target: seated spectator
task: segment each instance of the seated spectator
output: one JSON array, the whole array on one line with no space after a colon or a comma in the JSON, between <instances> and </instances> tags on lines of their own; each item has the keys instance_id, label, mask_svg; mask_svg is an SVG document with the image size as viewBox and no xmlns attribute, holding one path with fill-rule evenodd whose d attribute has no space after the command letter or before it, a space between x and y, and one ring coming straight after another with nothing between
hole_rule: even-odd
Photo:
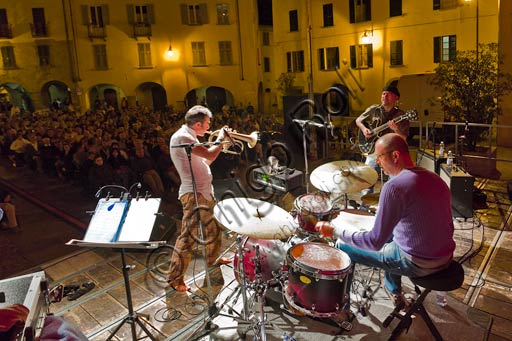
<instances>
[{"instance_id":1,"label":"seated spectator","mask_svg":"<svg viewBox=\"0 0 512 341\"><path fill-rule=\"evenodd\" d=\"M69 142L65 141L62 146L62 150L59 154L55 165L58 177L63 180L70 180L74 177L75 171L75 166L73 160L74 153L73 152L71 146Z\"/></svg>"},{"instance_id":2,"label":"seated spectator","mask_svg":"<svg viewBox=\"0 0 512 341\"><path fill-rule=\"evenodd\" d=\"M58 150L56 146L52 144L49 136L43 136L42 140L42 144L39 148L39 152L40 156L42 171L46 174L50 176L55 176L57 173L55 166L55 162L57 161L58 154Z\"/></svg>"},{"instance_id":3,"label":"seated spectator","mask_svg":"<svg viewBox=\"0 0 512 341\"><path fill-rule=\"evenodd\" d=\"M134 155L131 159L131 168L139 178L141 178L143 183L147 185L150 189L151 193L154 197L162 197L164 193L164 189L163 182L160 176L156 170L155 164L153 160L146 154L143 147L139 147L135 149Z\"/></svg>"},{"instance_id":4,"label":"seated spectator","mask_svg":"<svg viewBox=\"0 0 512 341\"><path fill-rule=\"evenodd\" d=\"M126 188L130 188L130 187L135 181L135 175L130 166L129 158L127 152L117 147L113 147L111 151L110 156L106 162L113 168L114 174L115 182L120 184Z\"/></svg>"},{"instance_id":5,"label":"seated spectator","mask_svg":"<svg viewBox=\"0 0 512 341\"><path fill-rule=\"evenodd\" d=\"M12 202L12 198L10 192L5 190L0 190L0 208L2 212L0 220L0 230L15 232L19 232L20 230L16 214L16 210L15 206Z\"/></svg>"},{"instance_id":6,"label":"seated spectator","mask_svg":"<svg viewBox=\"0 0 512 341\"><path fill-rule=\"evenodd\" d=\"M25 155L27 148L32 143L24 137L22 132L18 132L16 139L11 143L10 148L11 153L9 159L11 160L14 167L20 166L24 165Z\"/></svg>"},{"instance_id":7,"label":"seated spectator","mask_svg":"<svg viewBox=\"0 0 512 341\"><path fill-rule=\"evenodd\" d=\"M90 167L88 176L89 180L89 188L94 191L96 191L103 186L115 184L114 176L114 172L111 166L105 163L102 156L96 155L94 160L94 164Z\"/></svg>"}]
</instances>

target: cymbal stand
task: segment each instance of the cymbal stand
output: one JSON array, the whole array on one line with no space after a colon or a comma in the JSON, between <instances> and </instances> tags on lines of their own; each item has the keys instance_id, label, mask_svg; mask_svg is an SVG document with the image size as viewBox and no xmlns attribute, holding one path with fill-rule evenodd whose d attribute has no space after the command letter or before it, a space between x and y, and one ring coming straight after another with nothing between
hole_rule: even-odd
<instances>
[{"instance_id":1,"label":"cymbal stand","mask_svg":"<svg viewBox=\"0 0 512 341\"><path fill-rule=\"evenodd\" d=\"M305 168L304 177L306 185L306 193L309 193L309 176L308 165L307 150L306 133L306 129L308 125L308 121L306 120L301 120L301 121L297 123L300 125L302 131L303 149Z\"/></svg>"}]
</instances>

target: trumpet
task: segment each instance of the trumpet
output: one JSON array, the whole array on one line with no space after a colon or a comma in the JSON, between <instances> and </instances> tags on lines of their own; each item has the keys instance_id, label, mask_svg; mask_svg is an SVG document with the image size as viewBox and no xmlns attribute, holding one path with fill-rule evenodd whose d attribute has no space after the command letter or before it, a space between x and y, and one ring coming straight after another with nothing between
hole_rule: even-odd
<instances>
[{"instance_id":1,"label":"trumpet","mask_svg":"<svg viewBox=\"0 0 512 341\"><path fill-rule=\"evenodd\" d=\"M249 148L254 148L259 140L259 132L255 131L248 135L244 134L237 133L236 131L229 131L231 132L226 131L227 135L230 140L231 144L237 149L235 150L230 150L230 146L226 144L223 145L223 152L231 154L238 155L242 153L244 149L244 142L246 142ZM221 130L220 129L215 131L206 131L206 133L210 135L208 141L212 142L215 137L218 136Z\"/></svg>"}]
</instances>

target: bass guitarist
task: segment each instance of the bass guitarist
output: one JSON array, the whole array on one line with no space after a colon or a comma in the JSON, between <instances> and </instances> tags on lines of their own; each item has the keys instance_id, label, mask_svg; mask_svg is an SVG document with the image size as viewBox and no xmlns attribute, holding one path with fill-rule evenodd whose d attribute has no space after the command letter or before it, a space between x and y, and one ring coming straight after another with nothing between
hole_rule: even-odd
<instances>
[{"instance_id":1,"label":"bass guitarist","mask_svg":"<svg viewBox=\"0 0 512 341\"><path fill-rule=\"evenodd\" d=\"M400 97L400 92L396 86L388 85L382 89L380 105L373 105L369 107L355 120L356 124L360 130L360 145L362 140L366 140L365 145L371 146L362 152L366 157L365 164L375 169L380 173L380 169L376 162L377 156L375 155L373 145L377 139L374 133L375 129L384 124L388 123L388 128L382 131L379 135L381 136L390 133L397 133L406 140L409 133L409 129L410 125L408 120L403 120L398 123L391 120L404 114L404 112L397 107L397 103ZM373 186L363 192L362 195L373 192Z\"/></svg>"}]
</instances>

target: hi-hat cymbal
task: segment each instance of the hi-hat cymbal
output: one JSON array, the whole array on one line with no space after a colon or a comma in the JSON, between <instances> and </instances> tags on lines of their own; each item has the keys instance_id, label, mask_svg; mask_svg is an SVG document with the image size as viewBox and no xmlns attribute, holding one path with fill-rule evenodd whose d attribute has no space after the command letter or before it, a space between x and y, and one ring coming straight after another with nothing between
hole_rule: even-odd
<instances>
[{"instance_id":1,"label":"hi-hat cymbal","mask_svg":"<svg viewBox=\"0 0 512 341\"><path fill-rule=\"evenodd\" d=\"M283 209L277 206L261 200L240 197L238 198L231 198L220 201L214 208L214 216L219 223L228 229L238 234L260 239L284 239L294 235L297 227L297 223L291 215Z\"/></svg>"},{"instance_id":2,"label":"hi-hat cymbal","mask_svg":"<svg viewBox=\"0 0 512 341\"><path fill-rule=\"evenodd\" d=\"M324 192L339 193L350 193L357 192L370 187L376 183L378 178L377 172L371 167L359 162L348 160L341 160L324 164L318 167L311 173L310 180L314 187Z\"/></svg>"},{"instance_id":3,"label":"hi-hat cymbal","mask_svg":"<svg viewBox=\"0 0 512 341\"><path fill-rule=\"evenodd\" d=\"M378 204L379 202L380 193L369 193L367 194L362 196L361 199L362 202L369 206L374 206Z\"/></svg>"}]
</instances>

